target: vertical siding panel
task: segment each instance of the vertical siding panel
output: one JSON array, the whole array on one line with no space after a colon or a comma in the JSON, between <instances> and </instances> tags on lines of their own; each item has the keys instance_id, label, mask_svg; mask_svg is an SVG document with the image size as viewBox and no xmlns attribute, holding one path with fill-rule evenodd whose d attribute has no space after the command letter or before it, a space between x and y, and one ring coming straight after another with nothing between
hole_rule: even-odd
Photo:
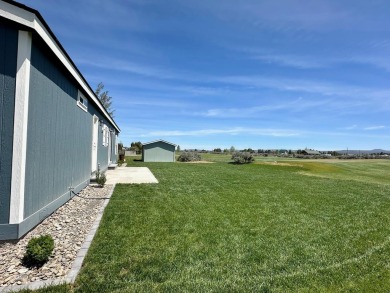
<instances>
[{"instance_id":1,"label":"vertical siding panel","mask_svg":"<svg viewBox=\"0 0 390 293\"><path fill-rule=\"evenodd\" d=\"M91 156L90 152L92 132L92 115L79 108L76 103L77 93L76 83L72 80L60 69L60 65L52 61L51 53L46 51L42 44L33 39L31 66L30 99L27 146L28 153L26 165L25 208L25 218L68 192L68 187L72 185L74 187L88 180L90 175ZM88 107L93 107L91 103Z\"/></svg>"},{"instance_id":2,"label":"vertical siding panel","mask_svg":"<svg viewBox=\"0 0 390 293\"><path fill-rule=\"evenodd\" d=\"M10 197L11 187L12 161L14 112L15 100L16 64L17 62L17 54L18 34L17 30L0 23L0 108L0 224L7 224L9 220Z\"/></svg>"},{"instance_id":3,"label":"vertical siding panel","mask_svg":"<svg viewBox=\"0 0 390 293\"><path fill-rule=\"evenodd\" d=\"M57 89L56 95L60 101L60 102L56 104L57 111L56 111L58 119L57 118L55 131L56 133L56 141L55 148L53 151L55 155L57 164L57 180L54 180L54 190L56 194L60 194L63 189L63 184L67 182L66 172L65 171L67 167L69 158L68 160L67 148L68 144L66 141L62 141L62 137L65 131L62 121L66 121L66 111L63 106L64 102L60 93L60 89Z\"/></svg>"}]
</instances>

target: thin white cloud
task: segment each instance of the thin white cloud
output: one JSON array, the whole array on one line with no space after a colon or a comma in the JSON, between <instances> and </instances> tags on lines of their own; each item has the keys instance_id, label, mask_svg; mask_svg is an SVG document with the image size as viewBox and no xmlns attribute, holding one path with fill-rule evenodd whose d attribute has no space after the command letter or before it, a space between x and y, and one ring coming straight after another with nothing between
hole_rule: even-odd
<instances>
[{"instance_id":1,"label":"thin white cloud","mask_svg":"<svg viewBox=\"0 0 390 293\"><path fill-rule=\"evenodd\" d=\"M263 62L283 66L301 69L306 69L329 68L333 66L342 65L346 63L353 64L360 64L368 65L383 69L390 72L390 58L386 55L380 54L378 53L370 55L360 56L340 56L336 57L320 56L316 56L316 57L299 55L281 54L275 54L257 53L253 52L250 58L262 61Z\"/></svg>"},{"instance_id":2,"label":"thin white cloud","mask_svg":"<svg viewBox=\"0 0 390 293\"><path fill-rule=\"evenodd\" d=\"M98 58L100 62L94 62L96 56L92 58L78 59L78 63L90 66L94 68L119 71L146 77L151 77L157 80L173 80L177 81L202 83L206 85L188 86L184 85L174 86L161 85L172 91L180 91L189 93L193 95L227 95L234 94L234 90L228 88L232 86L240 86L253 89L258 88L271 88L283 91L311 93L329 96L339 96L354 97L354 102L351 106L367 105L371 104L370 100L380 98L382 106L380 109L388 109L390 105L389 101L382 99L390 96L390 88L371 88L347 85L329 82L315 81L308 79L300 79L277 77L268 77L260 75L217 76L201 75L194 73L179 72L168 68L162 68L133 62L110 58ZM359 59L349 59L358 62ZM377 61L378 67L381 62ZM390 60L388 66L390 71ZM306 66L310 66L310 61ZM156 86L154 83L150 86ZM316 66L313 62L312 66ZM321 66L320 62L317 66ZM386 68L386 65L381 66ZM209 115L212 116L212 111Z\"/></svg>"},{"instance_id":3,"label":"thin white cloud","mask_svg":"<svg viewBox=\"0 0 390 293\"><path fill-rule=\"evenodd\" d=\"M350 130L357 129L357 125L355 124L350 126L348 126L341 129Z\"/></svg>"},{"instance_id":4,"label":"thin white cloud","mask_svg":"<svg viewBox=\"0 0 390 293\"><path fill-rule=\"evenodd\" d=\"M240 108L217 108L206 110L208 111L194 113L194 115L212 118L240 118L257 117L261 113L267 113L279 111L296 112L305 111L311 109L316 109L325 107L329 105L333 105L334 107L334 102L330 99L305 99L301 97L297 99L292 101L285 101L281 100L273 101L272 104L265 104L261 106L246 107ZM273 100L271 99L263 99L264 100Z\"/></svg>"},{"instance_id":5,"label":"thin white cloud","mask_svg":"<svg viewBox=\"0 0 390 293\"><path fill-rule=\"evenodd\" d=\"M152 66L145 65L143 64L139 64L132 62L114 59L104 58L104 57L99 60L99 62L93 61L93 58L84 59L78 58L77 63L101 69L113 70L131 73L145 76L150 77L157 77L161 79L174 79L178 78L182 79L182 78L174 74L169 70L164 69Z\"/></svg>"},{"instance_id":6,"label":"thin white cloud","mask_svg":"<svg viewBox=\"0 0 390 293\"><path fill-rule=\"evenodd\" d=\"M385 126L381 125L379 126L374 126L366 127L363 129L369 131L372 130L377 130L386 128Z\"/></svg>"},{"instance_id":7,"label":"thin white cloud","mask_svg":"<svg viewBox=\"0 0 390 293\"><path fill-rule=\"evenodd\" d=\"M280 104L281 105L267 106L263 106L244 108L222 108L210 109L204 112L196 113L194 114L197 115L206 117L217 118L235 118L250 117L264 111L273 111L283 109L285 108L285 106Z\"/></svg>"},{"instance_id":8,"label":"thin white cloud","mask_svg":"<svg viewBox=\"0 0 390 293\"><path fill-rule=\"evenodd\" d=\"M303 69L318 68L323 68L329 66L327 65L330 65L320 61L322 59L317 58L313 58L301 56L287 55L280 55L265 54L261 54L253 56L254 59L260 60L267 63L271 63L279 65L299 68Z\"/></svg>"},{"instance_id":9,"label":"thin white cloud","mask_svg":"<svg viewBox=\"0 0 390 293\"><path fill-rule=\"evenodd\" d=\"M247 54L250 59L260 60L261 62L283 66L292 67L301 69L322 68L329 67L334 62L329 58L319 58L317 55L316 57L294 54L273 52L269 50L248 47L240 48L236 48L235 51L241 52Z\"/></svg>"},{"instance_id":10,"label":"thin white cloud","mask_svg":"<svg viewBox=\"0 0 390 293\"><path fill-rule=\"evenodd\" d=\"M390 96L390 88L372 88L326 82L316 81L308 79L297 79L278 77L272 78L259 75L254 75L252 76L228 76L215 79L222 83L234 84L242 86L261 88L271 88L283 91L301 92L325 95L326 96L345 96L354 98L353 102L351 101L351 106L367 105L372 103L369 100L377 98L381 98L381 108L389 106L387 102L382 99Z\"/></svg>"},{"instance_id":11,"label":"thin white cloud","mask_svg":"<svg viewBox=\"0 0 390 293\"><path fill-rule=\"evenodd\" d=\"M386 56L385 56L378 54L375 55L359 56L350 57L345 59L344 61L357 63L360 64L366 64L389 71L390 71L390 59L387 54Z\"/></svg>"},{"instance_id":12,"label":"thin white cloud","mask_svg":"<svg viewBox=\"0 0 390 293\"><path fill-rule=\"evenodd\" d=\"M198 136L221 135L239 135L243 134L264 136L285 137L298 136L301 134L299 131L286 129L281 129L259 128L252 128L234 127L236 128L218 129L205 129L185 131L181 130L171 130L153 131L139 135L142 137L155 137L178 136Z\"/></svg>"},{"instance_id":13,"label":"thin white cloud","mask_svg":"<svg viewBox=\"0 0 390 293\"><path fill-rule=\"evenodd\" d=\"M369 17L365 17L359 9L355 9L355 2L349 1L346 2L322 0L312 1L297 1L283 0L279 1L269 0L251 0L243 1L239 6L235 0L226 0L221 2L184 1L192 9L203 9L204 13L212 14L219 19L229 24L233 23L260 28L271 29L280 33L301 35L308 31L323 32L333 31L339 29L366 28L370 21ZM370 4L367 2L366 7L363 11L370 11ZM360 1L360 7L364 4Z\"/></svg>"}]
</instances>

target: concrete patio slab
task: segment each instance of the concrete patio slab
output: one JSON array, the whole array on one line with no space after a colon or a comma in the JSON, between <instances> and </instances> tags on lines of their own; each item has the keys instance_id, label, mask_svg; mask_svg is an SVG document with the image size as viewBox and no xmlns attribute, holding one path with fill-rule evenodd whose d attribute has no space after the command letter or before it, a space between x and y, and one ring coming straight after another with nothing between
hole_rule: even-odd
<instances>
[{"instance_id":1,"label":"concrete patio slab","mask_svg":"<svg viewBox=\"0 0 390 293\"><path fill-rule=\"evenodd\" d=\"M158 183L158 181L150 170L146 167L118 167L114 170L107 170L106 175L107 179L106 184L126 183L131 184L154 183Z\"/></svg>"}]
</instances>

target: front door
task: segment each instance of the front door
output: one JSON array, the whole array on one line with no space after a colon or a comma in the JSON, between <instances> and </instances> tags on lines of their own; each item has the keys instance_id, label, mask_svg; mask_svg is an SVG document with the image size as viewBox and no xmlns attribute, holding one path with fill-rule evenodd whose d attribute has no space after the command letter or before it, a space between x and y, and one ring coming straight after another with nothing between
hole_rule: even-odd
<instances>
[{"instance_id":1,"label":"front door","mask_svg":"<svg viewBox=\"0 0 390 293\"><path fill-rule=\"evenodd\" d=\"M97 116L95 115L93 116L92 141L92 156L91 171L92 173L96 171L97 169L97 157L98 151L97 153L98 145L98 132L99 126L98 128L99 122L99 120Z\"/></svg>"}]
</instances>

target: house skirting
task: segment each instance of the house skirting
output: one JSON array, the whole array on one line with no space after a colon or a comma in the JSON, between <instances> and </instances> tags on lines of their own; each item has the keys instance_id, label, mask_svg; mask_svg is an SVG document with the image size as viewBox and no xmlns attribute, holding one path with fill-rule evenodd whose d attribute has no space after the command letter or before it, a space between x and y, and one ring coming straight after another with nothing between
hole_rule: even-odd
<instances>
[{"instance_id":1,"label":"house skirting","mask_svg":"<svg viewBox=\"0 0 390 293\"><path fill-rule=\"evenodd\" d=\"M7 240L18 239L25 235L29 231L41 222L50 215L74 196L74 195L70 190L58 198L25 219L21 222L16 224L0 224L0 240ZM90 183L90 179L73 188L73 193L78 193Z\"/></svg>"}]
</instances>

